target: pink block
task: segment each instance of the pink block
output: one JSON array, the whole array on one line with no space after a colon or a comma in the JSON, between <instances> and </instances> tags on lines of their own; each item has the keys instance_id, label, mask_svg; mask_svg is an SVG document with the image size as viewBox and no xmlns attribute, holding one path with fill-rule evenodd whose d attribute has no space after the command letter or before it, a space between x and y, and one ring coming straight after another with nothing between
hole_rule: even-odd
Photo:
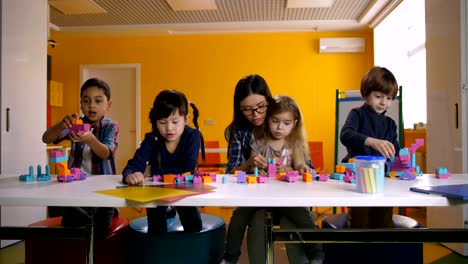
<instances>
[{"instance_id":1,"label":"pink block","mask_svg":"<svg viewBox=\"0 0 468 264\"><path fill-rule=\"evenodd\" d=\"M255 177L257 178L257 182L260 183L265 183L267 181L268 177L264 176L257 176L259 177Z\"/></svg>"},{"instance_id":2,"label":"pink block","mask_svg":"<svg viewBox=\"0 0 468 264\"><path fill-rule=\"evenodd\" d=\"M52 151L49 153L49 157L52 158L57 158L62 156L62 153L59 151Z\"/></svg>"}]
</instances>

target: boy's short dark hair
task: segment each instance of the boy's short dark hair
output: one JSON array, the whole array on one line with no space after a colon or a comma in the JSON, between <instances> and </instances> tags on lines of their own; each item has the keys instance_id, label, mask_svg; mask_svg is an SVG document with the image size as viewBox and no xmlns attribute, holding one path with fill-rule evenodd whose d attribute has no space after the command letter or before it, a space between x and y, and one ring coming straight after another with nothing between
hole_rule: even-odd
<instances>
[{"instance_id":1,"label":"boy's short dark hair","mask_svg":"<svg viewBox=\"0 0 468 264\"><path fill-rule=\"evenodd\" d=\"M100 79L96 78L91 78L86 81L85 82L81 87L80 94L80 98L83 94L83 93L87 88L92 87L97 87L102 90L107 98L107 100L110 100L111 98L111 94L109 85L104 81Z\"/></svg>"},{"instance_id":2,"label":"boy's short dark hair","mask_svg":"<svg viewBox=\"0 0 468 264\"><path fill-rule=\"evenodd\" d=\"M374 91L382 93L391 96L394 100L398 93L399 88L396 79L392 73L387 69L383 67L375 66L369 70L363 78L361 82L360 92L362 97L365 98L369 96Z\"/></svg>"}]
</instances>

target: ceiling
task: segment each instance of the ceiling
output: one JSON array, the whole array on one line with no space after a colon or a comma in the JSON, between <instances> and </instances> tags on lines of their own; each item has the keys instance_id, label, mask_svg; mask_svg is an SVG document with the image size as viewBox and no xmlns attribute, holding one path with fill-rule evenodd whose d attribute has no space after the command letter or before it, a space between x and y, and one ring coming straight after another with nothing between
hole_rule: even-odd
<instances>
[{"instance_id":1,"label":"ceiling","mask_svg":"<svg viewBox=\"0 0 468 264\"><path fill-rule=\"evenodd\" d=\"M374 27L403 0L131 0L49 0L50 12L50 25L52 29L64 34L85 35L97 34L102 35L109 34L130 35L147 34L205 34L228 33L261 32L322 32L345 31L360 31L370 27ZM311 4L318 7L310 7Z\"/></svg>"}]
</instances>

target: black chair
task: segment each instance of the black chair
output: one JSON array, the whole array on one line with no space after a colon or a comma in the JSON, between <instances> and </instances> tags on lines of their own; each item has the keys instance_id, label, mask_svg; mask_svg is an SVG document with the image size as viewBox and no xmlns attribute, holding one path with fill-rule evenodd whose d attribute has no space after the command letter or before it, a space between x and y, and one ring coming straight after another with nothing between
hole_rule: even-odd
<instances>
[{"instance_id":1,"label":"black chair","mask_svg":"<svg viewBox=\"0 0 468 264\"><path fill-rule=\"evenodd\" d=\"M423 243L324 243L323 247L325 255L324 264L341 263L385 263L392 264L396 263L400 264L405 263L411 264L418 263L423 263ZM327 216L322 220L322 228L348 228L348 213L344 213ZM422 228L423 224L409 217L393 214L393 220L395 228Z\"/></svg>"}]
</instances>

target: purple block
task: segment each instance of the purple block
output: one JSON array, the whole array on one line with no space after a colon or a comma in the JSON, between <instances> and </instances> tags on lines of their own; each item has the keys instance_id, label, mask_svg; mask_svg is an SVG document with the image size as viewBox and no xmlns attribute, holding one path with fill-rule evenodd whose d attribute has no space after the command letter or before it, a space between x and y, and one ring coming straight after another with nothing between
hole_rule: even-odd
<instances>
[{"instance_id":1,"label":"purple block","mask_svg":"<svg viewBox=\"0 0 468 264\"><path fill-rule=\"evenodd\" d=\"M58 183L59 182L73 182L74 180L73 176L71 175L67 175L69 176L57 176Z\"/></svg>"},{"instance_id":2,"label":"purple block","mask_svg":"<svg viewBox=\"0 0 468 264\"><path fill-rule=\"evenodd\" d=\"M237 183L246 183L246 172L238 172L237 175Z\"/></svg>"}]
</instances>

